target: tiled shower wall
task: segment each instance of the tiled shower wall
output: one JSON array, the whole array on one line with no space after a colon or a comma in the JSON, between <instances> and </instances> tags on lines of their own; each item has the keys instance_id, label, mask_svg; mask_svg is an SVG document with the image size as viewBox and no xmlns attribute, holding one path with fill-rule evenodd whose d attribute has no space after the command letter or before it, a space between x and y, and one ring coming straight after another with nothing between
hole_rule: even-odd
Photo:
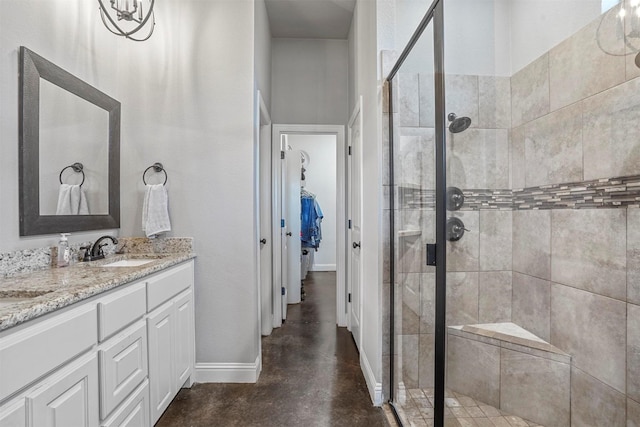
<instances>
[{"instance_id":1,"label":"tiled shower wall","mask_svg":"<svg viewBox=\"0 0 640 427\"><path fill-rule=\"evenodd\" d=\"M507 209L490 204L456 212L470 231L459 241L448 245L448 324L513 321L573 356L571 379L572 425L640 426L640 210L637 201L610 205L601 209L519 208L514 204ZM608 56L599 49L595 38L596 20L509 78L477 76L447 76L447 111L472 118L472 127L463 133L448 136L448 184L467 189L508 190L544 186L640 174L640 71L633 63L634 56ZM398 109L394 112L396 168L396 212L401 231L396 229L396 311L397 352L401 361L395 373L407 388L432 386L433 354L433 299L434 273L424 266L424 243L433 242L433 213L428 194L433 188L433 136L432 75L400 74L396 88ZM625 51L623 39L618 49ZM385 291L391 279L385 278Z\"/></svg>"},{"instance_id":2,"label":"tiled shower wall","mask_svg":"<svg viewBox=\"0 0 640 427\"><path fill-rule=\"evenodd\" d=\"M512 320L573 356L571 390L572 425L640 426L640 300L639 295L640 239L640 198L634 202L598 209L517 210L513 212L513 279ZM598 47L595 35L599 18L512 76L512 121L511 144L512 189L563 183L573 183L606 178L640 175L640 130L637 125L640 115L640 72L633 62L635 55L615 56L605 54ZM624 39L607 43L618 43L617 51L625 51Z\"/></svg>"}]
</instances>

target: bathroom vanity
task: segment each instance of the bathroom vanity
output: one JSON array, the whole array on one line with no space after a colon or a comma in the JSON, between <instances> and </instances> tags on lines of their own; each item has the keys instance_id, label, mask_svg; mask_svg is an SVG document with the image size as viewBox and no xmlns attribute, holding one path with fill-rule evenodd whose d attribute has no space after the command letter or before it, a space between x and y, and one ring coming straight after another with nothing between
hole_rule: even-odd
<instances>
[{"instance_id":1,"label":"bathroom vanity","mask_svg":"<svg viewBox=\"0 0 640 427\"><path fill-rule=\"evenodd\" d=\"M116 256L97 261L81 263L65 268L52 268L0 279L0 427L88 426L151 426L156 422L181 387L190 387L193 382L194 350L194 310L193 306L194 262L192 253Z\"/></svg>"}]
</instances>

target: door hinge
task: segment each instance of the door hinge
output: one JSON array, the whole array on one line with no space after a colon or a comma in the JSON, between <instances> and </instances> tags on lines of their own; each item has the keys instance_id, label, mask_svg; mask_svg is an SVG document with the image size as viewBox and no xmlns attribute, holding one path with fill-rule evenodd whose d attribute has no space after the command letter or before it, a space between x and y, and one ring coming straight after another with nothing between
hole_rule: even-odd
<instances>
[{"instance_id":1,"label":"door hinge","mask_svg":"<svg viewBox=\"0 0 640 427\"><path fill-rule=\"evenodd\" d=\"M285 159L285 151L281 151L281 159Z\"/></svg>"},{"instance_id":2,"label":"door hinge","mask_svg":"<svg viewBox=\"0 0 640 427\"><path fill-rule=\"evenodd\" d=\"M351 293L349 293L348 296L348 302L351 303Z\"/></svg>"},{"instance_id":3,"label":"door hinge","mask_svg":"<svg viewBox=\"0 0 640 427\"><path fill-rule=\"evenodd\" d=\"M352 227L352 221L350 218L348 221L348 229L351 229Z\"/></svg>"},{"instance_id":4,"label":"door hinge","mask_svg":"<svg viewBox=\"0 0 640 427\"><path fill-rule=\"evenodd\" d=\"M286 295L286 289L285 287L281 287L281 294L282 296Z\"/></svg>"},{"instance_id":5,"label":"door hinge","mask_svg":"<svg viewBox=\"0 0 640 427\"><path fill-rule=\"evenodd\" d=\"M348 146L348 154L349 156L352 155L352 147L350 146Z\"/></svg>"}]
</instances>

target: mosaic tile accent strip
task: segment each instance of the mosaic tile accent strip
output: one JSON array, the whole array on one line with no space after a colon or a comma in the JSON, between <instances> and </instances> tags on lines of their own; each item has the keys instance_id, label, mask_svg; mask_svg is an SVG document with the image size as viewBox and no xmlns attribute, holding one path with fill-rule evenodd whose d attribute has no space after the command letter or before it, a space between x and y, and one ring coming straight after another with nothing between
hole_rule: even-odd
<instances>
[{"instance_id":1,"label":"mosaic tile accent strip","mask_svg":"<svg viewBox=\"0 0 640 427\"><path fill-rule=\"evenodd\" d=\"M501 210L590 209L628 207L640 207L640 175L612 178L570 183L557 184L517 189L462 189L466 200L461 210L465 211L488 210L494 209ZM435 190L427 190L416 187L403 186L398 188L398 206L402 209L422 209L433 210L435 206Z\"/></svg>"},{"instance_id":2,"label":"mosaic tile accent strip","mask_svg":"<svg viewBox=\"0 0 640 427\"><path fill-rule=\"evenodd\" d=\"M550 185L513 190L513 203L514 209L522 210L529 209L566 209L589 208L609 208L633 206L640 207L640 175L585 181L578 183Z\"/></svg>"}]
</instances>

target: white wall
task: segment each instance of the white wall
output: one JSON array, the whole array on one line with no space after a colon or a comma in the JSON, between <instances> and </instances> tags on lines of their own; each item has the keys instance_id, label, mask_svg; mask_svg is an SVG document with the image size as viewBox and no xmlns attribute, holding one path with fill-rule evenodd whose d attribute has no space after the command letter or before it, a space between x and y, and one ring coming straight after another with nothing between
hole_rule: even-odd
<instances>
[{"instance_id":1,"label":"white wall","mask_svg":"<svg viewBox=\"0 0 640 427\"><path fill-rule=\"evenodd\" d=\"M348 42L344 40L302 39L288 39L274 38L272 42L272 90L271 115L274 123L291 124L346 124L349 118L348 103Z\"/></svg>"},{"instance_id":2,"label":"white wall","mask_svg":"<svg viewBox=\"0 0 640 427\"><path fill-rule=\"evenodd\" d=\"M269 107L271 103L271 57L272 51L271 34L267 12L264 0L255 0L255 32L254 36L255 52L255 58L256 88L260 90L266 106Z\"/></svg>"},{"instance_id":3,"label":"white wall","mask_svg":"<svg viewBox=\"0 0 640 427\"><path fill-rule=\"evenodd\" d=\"M587 24L601 14L602 0L519 0L511 3L511 52L512 74L518 71Z\"/></svg>"},{"instance_id":4,"label":"white wall","mask_svg":"<svg viewBox=\"0 0 640 427\"><path fill-rule=\"evenodd\" d=\"M142 171L157 160L164 164L169 175L168 186L173 231L170 236L194 236L197 254L195 295L197 362L254 364L258 353L259 338L255 259L249 255L254 253L253 165L254 29L254 0L165 0L156 3L156 29L151 39L143 43L134 43L112 35L102 25L95 2L83 0L3 0L0 18L0 184L0 251L56 244L56 236L18 238L18 75L18 46L24 45L122 102L121 176L122 236L141 236ZM69 238L72 242L91 239L110 232L105 230L92 233L77 233Z\"/></svg>"},{"instance_id":5,"label":"white wall","mask_svg":"<svg viewBox=\"0 0 640 427\"><path fill-rule=\"evenodd\" d=\"M336 186L337 178L336 157L337 143L335 135L315 135L289 134L287 142L294 150L301 150L308 154L310 161L305 167L305 188L316 195L316 199L320 205L324 215L322 223L322 239L319 250L314 254L314 262L313 271L336 271L336 238L337 234L336 223L337 212L336 207Z\"/></svg>"}]
</instances>

